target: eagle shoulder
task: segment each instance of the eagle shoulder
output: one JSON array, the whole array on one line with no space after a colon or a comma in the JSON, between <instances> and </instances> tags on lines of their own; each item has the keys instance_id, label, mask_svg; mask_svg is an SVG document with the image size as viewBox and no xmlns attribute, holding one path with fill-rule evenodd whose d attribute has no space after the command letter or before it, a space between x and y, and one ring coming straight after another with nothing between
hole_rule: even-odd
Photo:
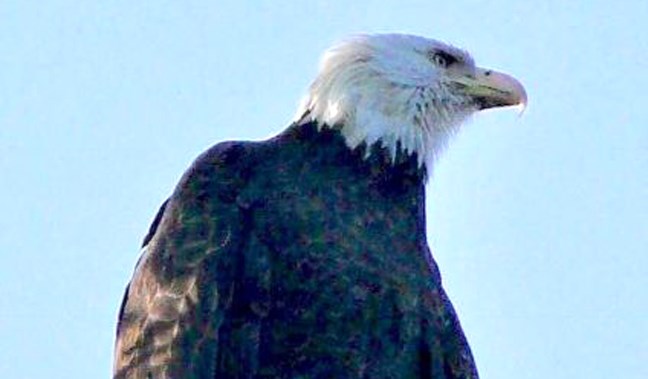
<instances>
[{"instance_id":1,"label":"eagle shoulder","mask_svg":"<svg viewBox=\"0 0 648 379\"><path fill-rule=\"evenodd\" d=\"M137 378L148 377L163 378L200 376L214 371L214 362L204 354L195 354L195 350L207 351L217 349L216 331L223 319L222 315L229 306L228 295L232 290L238 253L245 238L245 217L240 206L236 203L238 194L246 184L254 154L249 142L225 142L214 146L197 158L185 173L171 196L160 208L145 239L141 255L125 294L119 317L115 349L114 378Z\"/></svg>"}]
</instances>

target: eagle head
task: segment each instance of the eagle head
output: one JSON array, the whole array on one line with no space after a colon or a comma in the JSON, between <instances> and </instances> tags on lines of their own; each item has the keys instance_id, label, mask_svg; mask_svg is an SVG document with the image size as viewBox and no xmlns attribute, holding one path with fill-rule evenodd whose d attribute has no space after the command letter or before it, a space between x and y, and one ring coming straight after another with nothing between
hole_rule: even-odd
<instances>
[{"instance_id":1,"label":"eagle head","mask_svg":"<svg viewBox=\"0 0 648 379\"><path fill-rule=\"evenodd\" d=\"M432 161L442 149L448 139L469 116L480 110L496 107L526 105L527 98L524 88L517 80L505 74L475 66L474 60L467 52L436 40L405 34L356 35L330 48L323 56L318 74L303 101L297 114L299 122L317 122L320 127L335 127L340 129L348 147L353 149L365 142L369 146L379 143L388 150L394 162L398 149L407 155L416 154L419 164L431 168Z\"/></svg>"}]
</instances>

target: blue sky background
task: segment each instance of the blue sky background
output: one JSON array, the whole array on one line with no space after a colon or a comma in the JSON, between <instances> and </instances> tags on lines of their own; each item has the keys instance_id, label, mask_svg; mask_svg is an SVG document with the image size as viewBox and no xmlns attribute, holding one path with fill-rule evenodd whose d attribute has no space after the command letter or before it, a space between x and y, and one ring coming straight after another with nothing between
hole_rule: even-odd
<instances>
[{"instance_id":1,"label":"blue sky background","mask_svg":"<svg viewBox=\"0 0 648 379\"><path fill-rule=\"evenodd\" d=\"M648 378L648 358L648 80L648 1L403 1L163 1L4 1L0 1L0 260L0 377L16 379L109 377L117 309L139 253L139 244L154 214L192 160L208 146L226 139L263 139L285 129L315 72L320 53L331 43L351 33L401 31L437 38L470 50L478 64L508 72L525 83L531 104L521 119L512 111L486 112L475 117L455 139L437 166L428 190L429 241L484 378Z\"/></svg>"}]
</instances>

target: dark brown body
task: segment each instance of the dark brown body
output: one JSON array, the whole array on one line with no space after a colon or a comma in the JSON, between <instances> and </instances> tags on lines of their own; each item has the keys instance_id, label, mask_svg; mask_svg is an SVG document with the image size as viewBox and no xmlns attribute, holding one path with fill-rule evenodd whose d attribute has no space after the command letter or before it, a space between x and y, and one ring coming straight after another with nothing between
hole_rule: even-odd
<instances>
[{"instance_id":1,"label":"dark brown body","mask_svg":"<svg viewBox=\"0 0 648 379\"><path fill-rule=\"evenodd\" d=\"M118 326L114 378L477 378L477 374L471 354L454 311L441 285L440 275L427 246L425 229L424 170L417 166L415 157L399 156L394 165L377 145L365 160L365 147L350 151L337 131L310 124L293 126L274 139L263 142L235 142L219 144L201 156L186 173L155 222L147 239L145 256L140 261L126 295Z\"/></svg>"}]
</instances>

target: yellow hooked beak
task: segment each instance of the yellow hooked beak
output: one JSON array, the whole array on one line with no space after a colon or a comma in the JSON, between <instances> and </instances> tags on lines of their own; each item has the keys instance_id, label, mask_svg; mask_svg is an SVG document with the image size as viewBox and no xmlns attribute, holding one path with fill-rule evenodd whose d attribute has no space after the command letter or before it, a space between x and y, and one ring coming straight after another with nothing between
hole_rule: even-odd
<instances>
[{"instance_id":1,"label":"yellow hooked beak","mask_svg":"<svg viewBox=\"0 0 648 379\"><path fill-rule=\"evenodd\" d=\"M521 106L523 111L527 104L527 95L525 89L519 81L508 75L492 70L477 68L474 75L463 75L452 79L452 81L462 93L474 99L480 110L497 107L514 106Z\"/></svg>"}]
</instances>

